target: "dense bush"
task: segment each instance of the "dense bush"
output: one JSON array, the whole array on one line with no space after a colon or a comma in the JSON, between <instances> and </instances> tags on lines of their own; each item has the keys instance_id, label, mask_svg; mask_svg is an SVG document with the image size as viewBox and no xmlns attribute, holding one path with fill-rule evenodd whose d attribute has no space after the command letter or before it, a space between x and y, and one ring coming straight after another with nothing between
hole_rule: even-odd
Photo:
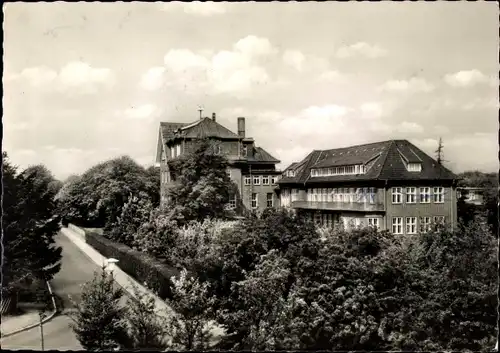
<instances>
[{"instance_id":1,"label":"dense bush","mask_svg":"<svg viewBox=\"0 0 500 353\"><path fill-rule=\"evenodd\" d=\"M119 262L119 267L125 272L134 278L140 283L147 283L149 287L153 290L163 299L171 297L171 277L178 275L179 271L170 267L168 267L151 256L142 252L132 249L123 244L113 242L103 236L91 231L86 231L86 242L107 258L116 258Z\"/></svg>"}]
</instances>

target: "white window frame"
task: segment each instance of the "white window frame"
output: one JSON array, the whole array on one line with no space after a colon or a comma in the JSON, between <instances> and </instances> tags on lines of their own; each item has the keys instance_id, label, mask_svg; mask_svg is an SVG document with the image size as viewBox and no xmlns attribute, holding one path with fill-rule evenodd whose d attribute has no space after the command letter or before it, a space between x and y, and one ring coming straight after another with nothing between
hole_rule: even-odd
<instances>
[{"instance_id":1,"label":"white window frame","mask_svg":"<svg viewBox=\"0 0 500 353\"><path fill-rule=\"evenodd\" d=\"M252 177L253 185L260 185L261 181L261 176L259 175L255 175Z\"/></svg>"},{"instance_id":2,"label":"white window frame","mask_svg":"<svg viewBox=\"0 0 500 353\"><path fill-rule=\"evenodd\" d=\"M272 177L271 175L271 183L272 185L276 185L278 180L278 176L273 175Z\"/></svg>"},{"instance_id":3,"label":"white window frame","mask_svg":"<svg viewBox=\"0 0 500 353\"><path fill-rule=\"evenodd\" d=\"M433 187L433 202L436 203L444 203L444 187Z\"/></svg>"},{"instance_id":4,"label":"white window frame","mask_svg":"<svg viewBox=\"0 0 500 353\"><path fill-rule=\"evenodd\" d=\"M431 227L432 221L430 216L424 216L420 217L420 231L424 233L430 231Z\"/></svg>"},{"instance_id":5,"label":"white window frame","mask_svg":"<svg viewBox=\"0 0 500 353\"><path fill-rule=\"evenodd\" d=\"M297 189L292 189L291 194L291 199L292 203L293 201L297 201L299 197L299 190Z\"/></svg>"},{"instance_id":6,"label":"white window frame","mask_svg":"<svg viewBox=\"0 0 500 353\"><path fill-rule=\"evenodd\" d=\"M431 191L430 187L420 187L419 190L419 202L422 203L426 203L424 204L430 203L431 197Z\"/></svg>"},{"instance_id":7,"label":"white window frame","mask_svg":"<svg viewBox=\"0 0 500 353\"><path fill-rule=\"evenodd\" d=\"M266 196L266 206L269 208L273 208L274 206L274 200L273 193L267 193ZM271 197L269 200L269 196L271 196ZM271 203L269 206L269 202L271 202Z\"/></svg>"},{"instance_id":8,"label":"white window frame","mask_svg":"<svg viewBox=\"0 0 500 353\"><path fill-rule=\"evenodd\" d=\"M405 222L406 230L406 234L417 234L417 217L406 217Z\"/></svg>"},{"instance_id":9,"label":"white window frame","mask_svg":"<svg viewBox=\"0 0 500 353\"><path fill-rule=\"evenodd\" d=\"M417 188L415 187L407 187L406 190L406 203L409 204L413 204L417 203Z\"/></svg>"},{"instance_id":10,"label":"white window frame","mask_svg":"<svg viewBox=\"0 0 500 353\"><path fill-rule=\"evenodd\" d=\"M445 221L445 216L433 216L433 223L438 224L444 225Z\"/></svg>"},{"instance_id":11,"label":"white window frame","mask_svg":"<svg viewBox=\"0 0 500 353\"><path fill-rule=\"evenodd\" d=\"M265 175L263 176L262 177L262 185L270 185L270 180L269 176Z\"/></svg>"},{"instance_id":12,"label":"white window frame","mask_svg":"<svg viewBox=\"0 0 500 353\"><path fill-rule=\"evenodd\" d=\"M392 224L391 231L392 229L392 234L403 234L403 217L393 217L392 220Z\"/></svg>"},{"instance_id":13,"label":"white window frame","mask_svg":"<svg viewBox=\"0 0 500 353\"><path fill-rule=\"evenodd\" d=\"M377 228L375 229L380 229L380 217L369 217L368 220L368 226L373 227Z\"/></svg>"},{"instance_id":14,"label":"white window frame","mask_svg":"<svg viewBox=\"0 0 500 353\"><path fill-rule=\"evenodd\" d=\"M392 204L402 204L403 202L403 188L401 187L392 187Z\"/></svg>"},{"instance_id":15,"label":"white window frame","mask_svg":"<svg viewBox=\"0 0 500 353\"><path fill-rule=\"evenodd\" d=\"M251 208L253 209L258 208L258 194L256 193L252 193L251 196Z\"/></svg>"},{"instance_id":16,"label":"white window frame","mask_svg":"<svg viewBox=\"0 0 500 353\"><path fill-rule=\"evenodd\" d=\"M421 172L422 168L422 164L420 163L408 163L407 166L407 170L410 172Z\"/></svg>"},{"instance_id":17,"label":"white window frame","mask_svg":"<svg viewBox=\"0 0 500 353\"><path fill-rule=\"evenodd\" d=\"M250 177L252 176L247 175L245 176L244 177L244 184L247 185L251 185L252 178Z\"/></svg>"},{"instance_id":18,"label":"white window frame","mask_svg":"<svg viewBox=\"0 0 500 353\"><path fill-rule=\"evenodd\" d=\"M230 196L229 201L229 209L234 209L236 208L237 200L237 196L238 195L234 194Z\"/></svg>"},{"instance_id":19,"label":"white window frame","mask_svg":"<svg viewBox=\"0 0 500 353\"><path fill-rule=\"evenodd\" d=\"M177 156L180 156L181 154L181 145L180 143L176 145L176 152Z\"/></svg>"}]
</instances>

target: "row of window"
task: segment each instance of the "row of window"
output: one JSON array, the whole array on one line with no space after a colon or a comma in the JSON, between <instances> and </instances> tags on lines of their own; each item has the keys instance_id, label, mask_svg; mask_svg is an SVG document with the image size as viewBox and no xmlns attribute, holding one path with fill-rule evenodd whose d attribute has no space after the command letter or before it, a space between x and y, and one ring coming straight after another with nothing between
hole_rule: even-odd
<instances>
[{"instance_id":1,"label":"row of window","mask_svg":"<svg viewBox=\"0 0 500 353\"><path fill-rule=\"evenodd\" d=\"M244 179L244 184L247 185L251 185L253 179L253 185L273 185L277 184L278 179L277 175L268 176L270 175L259 176L261 175L254 175L252 176L245 176Z\"/></svg>"},{"instance_id":2,"label":"row of window","mask_svg":"<svg viewBox=\"0 0 500 353\"><path fill-rule=\"evenodd\" d=\"M364 174L366 170L364 164L354 165L335 167L323 168L319 168L311 169L311 177L333 176L338 175L349 175Z\"/></svg>"},{"instance_id":3,"label":"row of window","mask_svg":"<svg viewBox=\"0 0 500 353\"><path fill-rule=\"evenodd\" d=\"M367 202L372 203L376 202L376 188L315 188L311 189L306 189L307 201L340 202L353 203L355 202L360 203L365 203Z\"/></svg>"},{"instance_id":4,"label":"row of window","mask_svg":"<svg viewBox=\"0 0 500 353\"><path fill-rule=\"evenodd\" d=\"M417 217L405 217L406 234L417 234ZM403 217L392 217L392 234L403 234ZM431 223L431 217L426 216L424 217L420 217L420 231L429 231ZM443 224L445 220L445 216L434 216L432 219L433 223Z\"/></svg>"},{"instance_id":5,"label":"row of window","mask_svg":"<svg viewBox=\"0 0 500 353\"><path fill-rule=\"evenodd\" d=\"M274 207L274 202L273 193L267 193L266 196L266 207L270 208ZM252 193L251 198L251 208L258 208L259 204L258 203L258 193ZM237 195L235 194L230 197L229 204L230 209L235 209L237 204Z\"/></svg>"},{"instance_id":6,"label":"row of window","mask_svg":"<svg viewBox=\"0 0 500 353\"><path fill-rule=\"evenodd\" d=\"M399 204L403 203L403 196L407 196L405 198L406 203L410 204L417 203L417 199L421 203L430 203L432 198L434 203L444 203L444 187L433 187L431 195L431 187L420 187L418 191L418 199L417 196L417 187L408 187L404 188L400 187L392 187L392 204ZM406 192L403 195L403 190Z\"/></svg>"}]
</instances>

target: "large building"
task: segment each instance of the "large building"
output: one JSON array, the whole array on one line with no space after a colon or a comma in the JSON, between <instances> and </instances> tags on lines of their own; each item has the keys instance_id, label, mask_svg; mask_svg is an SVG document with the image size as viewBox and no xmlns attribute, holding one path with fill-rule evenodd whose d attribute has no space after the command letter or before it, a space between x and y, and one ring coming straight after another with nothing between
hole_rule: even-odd
<instances>
[{"instance_id":1,"label":"large building","mask_svg":"<svg viewBox=\"0 0 500 353\"><path fill-rule=\"evenodd\" d=\"M455 228L457 220L456 176L425 153L406 140L391 140L382 142L328 150L314 150L301 162L291 164L284 172L279 184L281 206L300 210L319 224L331 226L342 223L348 228L355 226L371 225L396 234L412 234L427 228L431 223L444 222Z\"/></svg>"},{"instance_id":2,"label":"large building","mask_svg":"<svg viewBox=\"0 0 500 353\"><path fill-rule=\"evenodd\" d=\"M217 122L215 112L211 118L205 117L189 123L160 122L156 161L160 164L161 178L161 202L164 207L167 203L166 190L175 183L169 170L168 161L191 151L197 140L205 138L215 141L219 153L225 155L229 163L228 173L238 188L238 194L231 196L230 207L237 208L241 205L246 209L260 211L268 207L277 207L278 203L277 195L274 191L276 184L281 172L276 169L276 164L281 163L262 148L255 145L253 138L245 136L245 117L237 117L237 134L231 131Z\"/></svg>"}]
</instances>

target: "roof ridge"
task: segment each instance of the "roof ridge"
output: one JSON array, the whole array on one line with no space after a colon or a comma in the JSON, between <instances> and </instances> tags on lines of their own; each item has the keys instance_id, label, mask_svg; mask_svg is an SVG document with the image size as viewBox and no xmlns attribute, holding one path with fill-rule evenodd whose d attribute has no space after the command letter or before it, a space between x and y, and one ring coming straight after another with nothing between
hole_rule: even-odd
<instances>
[{"instance_id":1,"label":"roof ridge","mask_svg":"<svg viewBox=\"0 0 500 353\"><path fill-rule=\"evenodd\" d=\"M378 174L374 177L377 179L379 179L380 176L386 165L388 158L389 153L391 148L394 146L395 146L395 140L389 140L391 141L388 147L386 152L384 162L383 160L382 166L379 170Z\"/></svg>"},{"instance_id":2,"label":"roof ridge","mask_svg":"<svg viewBox=\"0 0 500 353\"><path fill-rule=\"evenodd\" d=\"M385 141L380 141L367 143L355 145L340 147L330 149L320 150L314 150L312 151L317 151L328 152L342 149L346 149L364 147L370 145L382 144L387 143L392 143L396 141L397 140L383 140Z\"/></svg>"}]
</instances>

